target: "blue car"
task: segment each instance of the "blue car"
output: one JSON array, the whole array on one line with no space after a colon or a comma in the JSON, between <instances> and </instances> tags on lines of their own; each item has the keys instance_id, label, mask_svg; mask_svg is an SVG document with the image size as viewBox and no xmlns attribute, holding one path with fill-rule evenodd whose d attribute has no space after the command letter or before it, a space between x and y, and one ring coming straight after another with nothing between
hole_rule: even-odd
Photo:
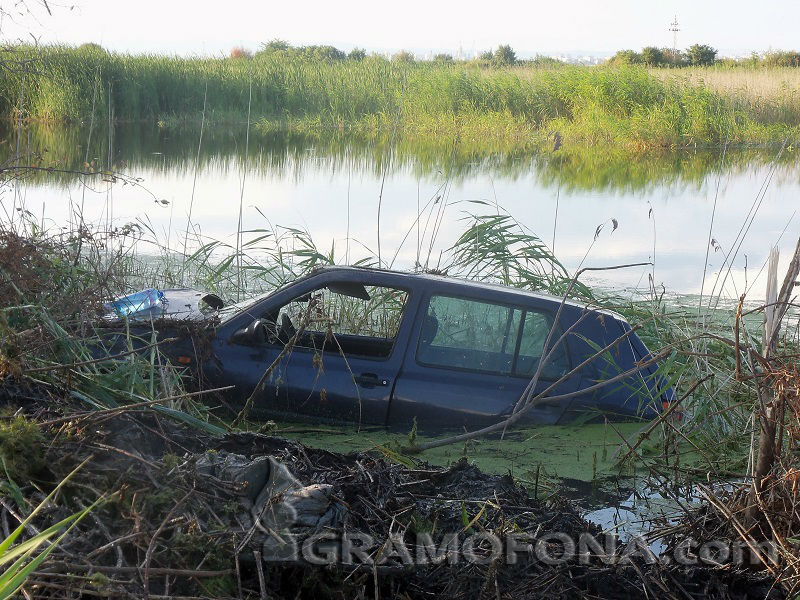
<instances>
[{"instance_id":1,"label":"blue car","mask_svg":"<svg viewBox=\"0 0 800 600\"><path fill-rule=\"evenodd\" d=\"M673 390L664 384L654 363L632 373L651 355L622 316L567 300L563 305L559 298L502 286L435 275L353 267L324 267L264 296L240 304L219 308L220 299L190 290L164 290L162 305L144 312L144 316L157 319L160 336L173 336L169 323L175 319L202 319L212 323L210 341L202 353L185 340L163 347L172 360L202 375L203 385L235 387L226 400L234 407L240 406L255 392L251 415L308 415L316 418L407 427L415 421L421 430L431 427L473 427L499 421L510 414L538 370L533 396L545 392L545 397L526 412L525 418L541 424L565 423L578 418L653 418L673 398Z\"/></svg>"}]
</instances>

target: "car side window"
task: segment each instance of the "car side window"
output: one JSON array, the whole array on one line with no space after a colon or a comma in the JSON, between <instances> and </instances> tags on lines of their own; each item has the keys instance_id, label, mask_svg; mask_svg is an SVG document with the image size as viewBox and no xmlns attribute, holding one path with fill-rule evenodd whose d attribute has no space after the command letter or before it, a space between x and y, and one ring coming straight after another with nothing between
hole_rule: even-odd
<instances>
[{"instance_id":1,"label":"car side window","mask_svg":"<svg viewBox=\"0 0 800 600\"><path fill-rule=\"evenodd\" d=\"M423 323L417 351L417 360L422 364L507 374L511 373L522 310L501 305L474 300L442 296L432 296Z\"/></svg>"},{"instance_id":2,"label":"car side window","mask_svg":"<svg viewBox=\"0 0 800 600\"><path fill-rule=\"evenodd\" d=\"M535 373L542 356L545 342L553 325L553 317L549 313L532 310L527 310L524 317L518 355L514 369L514 374L532 377ZM547 379L558 379L570 370L569 358L563 341L556 345L550 354L550 357L543 366L540 377ZM551 339L551 348L559 341L562 331L557 327Z\"/></svg>"},{"instance_id":3,"label":"car side window","mask_svg":"<svg viewBox=\"0 0 800 600\"><path fill-rule=\"evenodd\" d=\"M532 377L538 367L544 346L553 323L553 317L548 312L516 308L482 301L436 295L432 296L421 328L417 351L417 360L420 364L501 374ZM565 345L562 341L553 351L550 357L543 367L540 377L547 379L557 379L569 371L569 360ZM550 343L557 343L562 332L557 328Z\"/></svg>"},{"instance_id":4,"label":"car side window","mask_svg":"<svg viewBox=\"0 0 800 600\"><path fill-rule=\"evenodd\" d=\"M297 346L322 350L329 353L384 358L389 356L399 329L408 295L405 291L394 288L343 283L324 286L291 301L280 308L275 321L277 335L275 342L285 344L306 321L305 326L297 341Z\"/></svg>"}]
</instances>

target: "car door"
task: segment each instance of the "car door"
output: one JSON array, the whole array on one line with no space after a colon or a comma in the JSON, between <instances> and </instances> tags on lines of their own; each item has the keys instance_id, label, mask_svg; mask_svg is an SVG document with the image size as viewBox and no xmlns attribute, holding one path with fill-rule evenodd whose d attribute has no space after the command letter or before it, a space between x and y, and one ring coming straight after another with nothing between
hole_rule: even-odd
<instances>
[{"instance_id":1,"label":"car door","mask_svg":"<svg viewBox=\"0 0 800 600\"><path fill-rule=\"evenodd\" d=\"M510 413L536 371L548 333L553 323L552 313L534 306L518 306L471 297L458 297L453 295L433 294L423 301L412 333L416 342L409 345L391 404L389 417L390 423L405 426L416 420L418 428L477 426L495 422ZM568 372L571 364L566 344L562 342L555 346L549 360L545 361L534 393L543 391ZM529 411L527 416L540 423L556 423L568 404L563 403L545 403ZM574 376L558 384L549 395L565 393L576 389L578 379Z\"/></svg>"},{"instance_id":2,"label":"car door","mask_svg":"<svg viewBox=\"0 0 800 600\"><path fill-rule=\"evenodd\" d=\"M226 351L226 356L237 355L224 366L226 381L244 390L252 390L271 365L272 370L257 395L253 408L254 413L295 413L328 419L385 424L391 394L404 352L396 350L398 335L402 329L405 309L409 294L397 288L341 280L323 282L309 290L301 289L297 296L268 305L259 315L270 330L265 342L252 346L233 343Z\"/></svg>"}]
</instances>

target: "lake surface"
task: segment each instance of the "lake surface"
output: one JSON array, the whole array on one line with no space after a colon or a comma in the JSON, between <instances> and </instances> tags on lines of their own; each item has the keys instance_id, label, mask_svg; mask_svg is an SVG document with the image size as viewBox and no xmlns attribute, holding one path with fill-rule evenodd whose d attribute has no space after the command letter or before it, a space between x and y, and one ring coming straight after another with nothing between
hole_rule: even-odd
<instances>
[{"instance_id":1,"label":"lake surface","mask_svg":"<svg viewBox=\"0 0 800 600\"><path fill-rule=\"evenodd\" d=\"M700 292L707 250L709 263L705 286L707 294L727 252L738 248L724 292L735 298L748 286L751 297L762 298L765 276L757 277L771 246L778 243L784 265L800 233L800 162L794 149L767 152L717 151L668 153L634 159L607 148L572 154L563 149L545 155L502 149L475 150L475 140L462 146L451 140L417 143L388 140L357 140L338 133L325 137L251 131L248 141L245 127L206 127L201 142L199 125L162 127L152 124L124 124L113 128L78 126L38 126L1 132L0 154L5 161L18 152L38 155L37 164L68 170L113 169L136 179L106 181L100 176L79 177L62 173L35 173L1 189L0 217L6 222L19 218L19 207L29 211L43 227L53 230L72 224L80 207L86 222L117 227L136 222L162 245L182 249L191 211L190 248L213 239L235 246L241 200L243 228L251 238L278 226L305 229L322 252L333 252L339 263L377 254L379 229L382 263L406 270L418 262L434 268L465 227L468 215L506 211L546 242L569 269L576 269L591 246L585 265L597 266L654 261L654 266L606 272L593 281L603 285L647 290L649 278L669 292L692 294ZM748 231L739 247L737 237L744 228ZM595 241L596 229L606 225Z\"/></svg>"}]
</instances>

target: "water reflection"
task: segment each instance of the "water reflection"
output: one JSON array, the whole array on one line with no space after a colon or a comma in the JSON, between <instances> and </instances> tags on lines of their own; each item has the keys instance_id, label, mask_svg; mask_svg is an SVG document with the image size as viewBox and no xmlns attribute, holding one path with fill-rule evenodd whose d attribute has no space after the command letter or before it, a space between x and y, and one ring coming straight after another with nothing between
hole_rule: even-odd
<instances>
[{"instance_id":1,"label":"water reflection","mask_svg":"<svg viewBox=\"0 0 800 600\"><path fill-rule=\"evenodd\" d=\"M420 179L429 180L445 177L454 182L480 176L516 180L534 173L541 185L571 190L639 192L666 186L698 187L709 177L724 171L738 173L776 160L776 152L756 149L727 151L723 162L720 150L669 151L632 154L621 149L607 148L571 150L568 145L555 152L542 153L524 144L494 147L479 140L441 138L413 139L382 133L366 139L334 130L312 133L284 131L260 131L256 125L250 132L247 166L254 173L292 177L298 182L309 169L360 176L381 176L385 173L407 172ZM87 155L92 166L135 172L142 169L181 176L196 168L225 173L241 164L245 151L245 125L205 126L200 144L200 124L196 122L167 126L149 123L119 123L111 130L99 123L67 124L60 125L31 123L20 132L4 123L0 128L0 160L5 161L19 148L21 153L40 157L43 165L70 170L82 170ZM777 157L778 178L800 182L800 172L794 151L790 149ZM70 180L68 174L50 173L39 176L50 182Z\"/></svg>"},{"instance_id":2,"label":"water reflection","mask_svg":"<svg viewBox=\"0 0 800 600\"><path fill-rule=\"evenodd\" d=\"M779 242L786 257L800 233L800 225L793 215L800 192L800 171L795 150L788 148L775 160L774 152L727 150L723 161L720 151L667 152L637 156L609 147L572 152L568 144L556 152L540 153L522 143L512 147L493 147L480 140L433 138L420 141L380 134L368 140L332 130L322 134L251 130L246 160L244 126L206 126L198 152L200 126L196 123L160 127L151 123L128 123L109 128L86 124L55 126L32 124L22 130L0 130L0 161L6 161L17 151L37 155L25 161L67 170L112 168L142 178L141 186L113 185L95 178L87 189L74 176L59 172L42 172L23 179L12 191L0 189L1 220L21 204L46 226L64 227L79 205L88 221L110 220L116 226L136 221L173 249L189 230L196 241L214 239L235 247L240 201L243 229L260 233L279 224L306 229L319 248L351 262L377 251L378 209L381 205L380 238L384 256L398 255L393 267L411 268L423 248L433 265L465 228L462 220L467 212L492 212L499 204L552 247L566 267L575 269L591 245L588 264L604 265L655 260L655 267L603 274L603 285L642 287L663 282L667 290L688 293L700 291L706 252L710 248L707 281L714 278L743 225L751 219L754 202L762 199L736 258L726 292L734 298L752 283L772 244ZM593 240L597 226L616 218L620 228ZM750 291L760 294L760 282Z\"/></svg>"}]
</instances>

